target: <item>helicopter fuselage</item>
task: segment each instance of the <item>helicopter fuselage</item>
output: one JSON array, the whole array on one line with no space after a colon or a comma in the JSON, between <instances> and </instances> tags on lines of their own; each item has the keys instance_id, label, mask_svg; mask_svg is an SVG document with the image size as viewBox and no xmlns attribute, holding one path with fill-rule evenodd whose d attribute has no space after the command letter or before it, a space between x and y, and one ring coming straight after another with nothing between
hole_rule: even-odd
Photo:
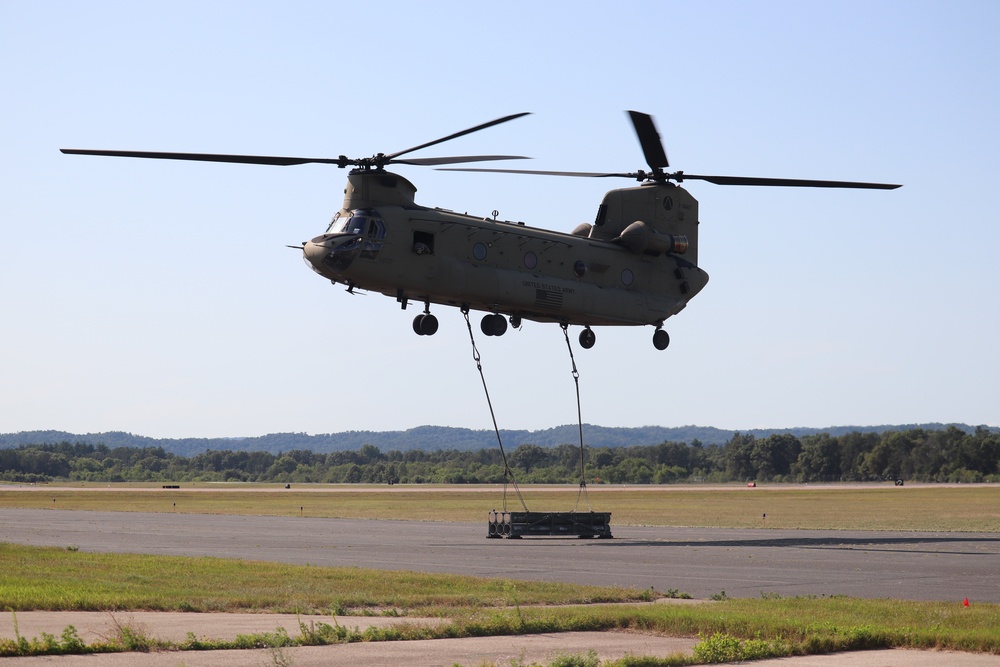
<instances>
[{"instance_id":1,"label":"helicopter fuselage","mask_svg":"<svg viewBox=\"0 0 1000 667\"><path fill-rule=\"evenodd\" d=\"M358 170L349 175L344 204L325 233L303 243L304 258L314 271L333 282L394 297L405 307L408 303L439 304L523 319L569 325L662 325L664 320L680 311L706 284L709 276L696 265L696 202L686 191L670 183L608 192L594 225L584 224L571 234L417 205L412 199L416 189L406 178L383 170ZM688 233L681 235L665 219L679 213ZM675 201L688 202L689 218L686 222L680 205L673 211ZM666 189L670 205L663 204Z\"/></svg>"}]
</instances>

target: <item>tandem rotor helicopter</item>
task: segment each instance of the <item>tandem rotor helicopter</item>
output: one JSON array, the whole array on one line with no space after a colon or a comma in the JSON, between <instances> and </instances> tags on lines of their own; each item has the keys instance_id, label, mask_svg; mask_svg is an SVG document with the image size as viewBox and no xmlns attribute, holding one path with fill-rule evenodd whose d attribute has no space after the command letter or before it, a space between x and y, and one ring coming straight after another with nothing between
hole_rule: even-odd
<instances>
[{"instance_id":1,"label":"tandem rotor helicopter","mask_svg":"<svg viewBox=\"0 0 1000 667\"><path fill-rule=\"evenodd\" d=\"M595 326L653 326L653 346L663 351L671 340L663 327L665 320L679 313L708 283L708 274L698 266L698 202L680 184L687 180L703 180L714 184L879 189L896 189L896 184L700 175L664 171L670 165L651 115L628 111L649 171L609 173L460 168L446 170L606 178L619 177L639 181L639 186L607 191L591 224L584 222L568 233L490 218L477 217L415 203L416 187L407 179L385 169L392 164L431 166L527 158L507 155L485 155L403 159L407 154L528 115L519 112L405 150L363 158L314 158L131 151L62 149L67 154L259 164L285 166L316 163L350 167L343 204L324 233L299 245L307 264L324 279L347 286L347 291L364 290L395 298L404 310L410 302L423 304L423 311L412 320L414 333L432 336L439 328L432 304L486 312L480 324L485 335L502 336L510 325L519 329L523 319L583 327L578 339L582 348L591 348L596 342Z\"/></svg>"}]
</instances>

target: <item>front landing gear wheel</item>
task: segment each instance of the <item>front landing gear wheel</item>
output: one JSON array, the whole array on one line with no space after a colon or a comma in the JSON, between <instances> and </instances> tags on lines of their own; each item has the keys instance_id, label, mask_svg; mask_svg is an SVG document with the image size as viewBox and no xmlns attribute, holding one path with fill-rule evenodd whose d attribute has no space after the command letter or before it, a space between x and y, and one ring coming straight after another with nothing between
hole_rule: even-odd
<instances>
[{"instance_id":1,"label":"front landing gear wheel","mask_svg":"<svg viewBox=\"0 0 1000 667\"><path fill-rule=\"evenodd\" d=\"M589 349L593 347L596 342L596 335L588 326L579 334L579 342L582 348Z\"/></svg>"},{"instance_id":2,"label":"front landing gear wheel","mask_svg":"<svg viewBox=\"0 0 1000 667\"><path fill-rule=\"evenodd\" d=\"M429 313L417 315L413 321L413 331L419 335L432 335L436 333L438 329L438 321L436 317Z\"/></svg>"},{"instance_id":3,"label":"front landing gear wheel","mask_svg":"<svg viewBox=\"0 0 1000 667\"><path fill-rule=\"evenodd\" d=\"M653 335L653 344L656 349L663 350L668 347L670 340L668 333L661 329L657 329Z\"/></svg>"}]
</instances>

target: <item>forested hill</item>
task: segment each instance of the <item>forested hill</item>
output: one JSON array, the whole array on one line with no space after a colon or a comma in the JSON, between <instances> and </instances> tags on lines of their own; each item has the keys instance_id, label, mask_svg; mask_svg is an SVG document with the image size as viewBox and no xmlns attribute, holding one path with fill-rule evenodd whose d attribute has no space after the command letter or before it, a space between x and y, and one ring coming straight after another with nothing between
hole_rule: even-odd
<instances>
[{"instance_id":1,"label":"forested hill","mask_svg":"<svg viewBox=\"0 0 1000 667\"><path fill-rule=\"evenodd\" d=\"M34 431L0 435L0 448L17 447L21 445L64 442L136 448L161 447L167 452L188 457L208 451L266 451L274 454L296 450L306 450L322 453L359 450L363 445L372 445L384 452L416 450L430 451L441 450L474 451L496 447L497 441L494 431L432 426L422 426L404 431L350 431L330 434L280 433L254 437L159 439L119 432L76 434L59 431ZM697 441L706 445L723 445L733 437L733 431L710 427L688 426L670 428L655 426L620 428L584 425L584 442L591 447L624 447L640 445L654 445L666 442L690 443ZM779 434L788 434L800 437L822 433L838 436L853 432L878 433L915 429L940 430L953 426L970 433L975 429L967 425L934 423L859 427L851 426L819 428L749 429L739 432L761 438ZM512 450L523 443L547 447L580 443L577 425L565 425L543 430L500 430L504 446Z\"/></svg>"}]
</instances>

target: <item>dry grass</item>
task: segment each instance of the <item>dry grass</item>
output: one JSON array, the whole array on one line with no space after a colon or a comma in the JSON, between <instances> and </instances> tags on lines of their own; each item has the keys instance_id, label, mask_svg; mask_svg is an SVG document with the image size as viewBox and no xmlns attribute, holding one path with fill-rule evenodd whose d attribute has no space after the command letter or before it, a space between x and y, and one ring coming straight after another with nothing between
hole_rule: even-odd
<instances>
[{"instance_id":1,"label":"dry grass","mask_svg":"<svg viewBox=\"0 0 1000 667\"><path fill-rule=\"evenodd\" d=\"M847 486L824 485L747 488L743 486L711 487L685 486L616 487L597 485L589 487L590 506L597 511L611 511L615 525L686 526L737 528L844 529L1000 532L1000 485L921 485L901 487L876 484ZM499 487L396 485L392 487L297 485L289 490L271 485L187 485L172 491L155 486L118 485L95 487L36 487L0 491L0 508L52 508L86 510L326 517L343 518L484 522L489 511L502 505L502 493ZM578 487L520 487L530 510L569 510L576 506ZM521 509L518 499L508 496L508 508Z\"/></svg>"}]
</instances>

